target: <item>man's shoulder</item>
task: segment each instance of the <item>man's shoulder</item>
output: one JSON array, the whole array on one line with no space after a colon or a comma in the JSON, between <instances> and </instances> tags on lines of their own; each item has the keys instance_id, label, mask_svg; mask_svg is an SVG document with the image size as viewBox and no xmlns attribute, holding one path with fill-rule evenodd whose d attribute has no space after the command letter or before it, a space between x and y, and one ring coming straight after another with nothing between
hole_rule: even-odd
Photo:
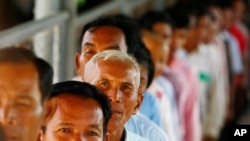
<instances>
[{"instance_id":1,"label":"man's shoulder","mask_svg":"<svg viewBox=\"0 0 250 141\"><path fill-rule=\"evenodd\" d=\"M127 130L126 132L127 132L126 140L124 141L150 141L150 140L140 136L134 133Z\"/></svg>"},{"instance_id":2,"label":"man's shoulder","mask_svg":"<svg viewBox=\"0 0 250 141\"><path fill-rule=\"evenodd\" d=\"M127 130L133 133L148 139L151 140L155 140L157 137L159 141L167 141L167 136L161 128L156 125L156 124L151 121L146 117L138 112L137 114L132 116L128 122L127 121L126 126Z\"/></svg>"}]
</instances>

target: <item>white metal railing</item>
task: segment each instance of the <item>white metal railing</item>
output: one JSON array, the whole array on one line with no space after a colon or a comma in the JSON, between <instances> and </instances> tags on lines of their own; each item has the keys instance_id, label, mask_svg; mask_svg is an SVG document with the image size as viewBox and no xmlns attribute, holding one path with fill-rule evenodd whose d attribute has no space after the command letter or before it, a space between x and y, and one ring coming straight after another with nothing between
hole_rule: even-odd
<instances>
[{"instance_id":1,"label":"white metal railing","mask_svg":"<svg viewBox=\"0 0 250 141\"><path fill-rule=\"evenodd\" d=\"M29 38L35 34L47 29L49 29L56 25L60 25L62 30L59 36L61 40L59 44L60 46L60 51L57 55L61 56L60 59L62 59L55 68L57 68L55 73L56 77L59 77L58 81L72 78L74 74L74 48L76 44L75 35L77 27L78 27L100 16L111 12L116 11L123 13L128 13L140 5L146 4L153 1L149 0L114 0L103 4L83 13L78 16L75 12L77 8L71 5L74 5L73 1L61 0L64 5L64 11L58 11L58 13L40 20L35 20L27 22L6 30L0 32L0 48L5 46L14 44ZM155 0L155 2L159 1L163 0Z\"/></svg>"},{"instance_id":2,"label":"white metal railing","mask_svg":"<svg viewBox=\"0 0 250 141\"><path fill-rule=\"evenodd\" d=\"M119 9L120 3L119 1L112 1L107 3L106 3L102 5L98 6L95 8L83 13L76 18L75 17L74 24L75 26L79 26L92 20L93 20L98 17L106 13L109 13L110 11L117 10Z\"/></svg>"},{"instance_id":3,"label":"white metal railing","mask_svg":"<svg viewBox=\"0 0 250 141\"><path fill-rule=\"evenodd\" d=\"M54 15L40 20L36 20L25 23L14 27L4 31L0 32L0 47L3 47L8 45L13 44L13 41L18 42L22 41L41 31L48 29L49 27L53 27L55 25L63 22L67 20L69 16L68 12L64 11Z\"/></svg>"}]
</instances>

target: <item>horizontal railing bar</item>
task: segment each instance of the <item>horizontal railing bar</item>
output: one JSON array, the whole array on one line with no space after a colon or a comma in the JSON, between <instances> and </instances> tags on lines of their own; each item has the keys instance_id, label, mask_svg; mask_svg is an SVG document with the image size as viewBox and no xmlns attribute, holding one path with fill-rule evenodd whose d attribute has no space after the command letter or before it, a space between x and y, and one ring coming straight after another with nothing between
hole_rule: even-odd
<instances>
[{"instance_id":1,"label":"horizontal railing bar","mask_svg":"<svg viewBox=\"0 0 250 141\"><path fill-rule=\"evenodd\" d=\"M69 18L69 13L65 11L64 11L62 12L61 12L52 16L39 20L33 20L22 24L6 30L0 32L0 48L5 46L9 45L22 41L43 30L45 30L52 27L57 24L59 24L65 21Z\"/></svg>"},{"instance_id":2,"label":"horizontal railing bar","mask_svg":"<svg viewBox=\"0 0 250 141\"><path fill-rule=\"evenodd\" d=\"M106 2L108 3L103 4L92 9L88 11L84 12L78 16L78 17L74 19L74 24L76 27L80 26L84 23L86 23L93 20L102 15L114 10L119 9L120 1L116 0L117 1Z\"/></svg>"},{"instance_id":3,"label":"horizontal railing bar","mask_svg":"<svg viewBox=\"0 0 250 141\"><path fill-rule=\"evenodd\" d=\"M133 1L132 1L129 3L128 4L127 6L129 6L127 7L131 9L132 7L132 9L137 6L143 4L147 3L149 1L147 0L137 0Z\"/></svg>"}]
</instances>

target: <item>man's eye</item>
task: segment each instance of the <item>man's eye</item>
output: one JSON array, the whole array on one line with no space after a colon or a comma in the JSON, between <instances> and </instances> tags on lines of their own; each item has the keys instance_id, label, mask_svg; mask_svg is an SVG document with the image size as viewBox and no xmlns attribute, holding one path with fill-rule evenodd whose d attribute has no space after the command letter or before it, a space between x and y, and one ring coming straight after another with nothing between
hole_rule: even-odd
<instances>
[{"instance_id":1,"label":"man's eye","mask_svg":"<svg viewBox=\"0 0 250 141\"><path fill-rule=\"evenodd\" d=\"M68 128L62 128L58 130L59 132L66 133L72 133L72 131Z\"/></svg>"},{"instance_id":2,"label":"man's eye","mask_svg":"<svg viewBox=\"0 0 250 141\"><path fill-rule=\"evenodd\" d=\"M91 50L88 50L83 53L86 55L92 55L96 54L96 52Z\"/></svg>"},{"instance_id":3,"label":"man's eye","mask_svg":"<svg viewBox=\"0 0 250 141\"><path fill-rule=\"evenodd\" d=\"M86 135L93 136L99 136L98 133L91 131L90 131L86 133L88 134Z\"/></svg>"},{"instance_id":4,"label":"man's eye","mask_svg":"<svg viewBox=\"0 0 250 141\"><path fill-rule=\"evenodd\" d=\"M20 108L24 107L29 108L27 107L32 107L32 103L30 101L24 100L17 100L15 103L15 105L19 107Z\"/></svg>"},{"instance_id":5,"label":"man's eye","mask_svg":"<svg viewBox=\"0 0 250 141\"><path fill-rule=\"evenodd\" d=\"M94 54L94 52L92 51L88 51L84 53L88 54Z\"/></svg>"},{"instance_id":6,"label":"man's eye","mask_svg":"<svg viewBox=\"0 0 250 141\"><path fill-rule=\"evenodd\" d=\"M105 89L109 87L109 83L105 81L99 83L99 87L102 89Z\"/></svg>"},{"instance_id":7,"label":"man's eye","mask_svg":"<svg viewBox=\"0 0 250 141\"><path fill-rule=\"evenodd\" d=\"M131 87L127 85L123 85L122 87L121 85L121 90L124 91L131 91L133 89Z\"/></svg>"}]
</instances>

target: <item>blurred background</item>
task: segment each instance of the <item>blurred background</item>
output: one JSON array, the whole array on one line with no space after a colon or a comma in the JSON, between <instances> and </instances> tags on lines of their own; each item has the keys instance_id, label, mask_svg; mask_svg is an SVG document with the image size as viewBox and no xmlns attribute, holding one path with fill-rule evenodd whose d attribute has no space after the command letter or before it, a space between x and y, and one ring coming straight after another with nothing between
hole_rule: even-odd
<instances>
[{"instance_id":1,"label":"blurred background","mask_svg":"<svg viewBox=\"0 0 250 141\"><path fill-rule=\"evenodd\" d=\"M114 14L119 13L123 13L133 17L139 16L150 9L155 9L159 10L174 4L176 0L0 0L0 47L15 44L24 44L34 50L38 56L42 57L52 64L55 70L54 82L56 82L72 78L75 74L74 65L74 57L75 53L79 48L78 40L81 28L88 22L102 15Z\"/></svg>"},{"instance_id":2,"label":"blurred background","mask_svg":"<svg viewBox=\"0 0 250 141\"><path fill-rule=\"evenodd\" d=\"M23 44L27 47L35 51L36 54L49 62L53 66L55 73L54 78L54 82L57 82L70 79L75 75L74 57L76 52L80 50L79 36L81 29L85 24L102 15L105 15L121 13L128 15L135 18L139 17L147 11L150 10L165 10L178 4L198 6L202 7L207 3L221 1L219 0L0 0L0 48L10 45ZM238 122L245 124L250 124L250 111L248 99L249 99L250 79L250 60L250 52L248 47L246 58L244 63L246 70L245 80L247 81L246 86L243 90L243 95L240 95L238 99L238 109L247 111ZM250 31L250 0L243 0L245 4L242 21Z\"/></svg>"},{"instance_id":3,"label":"blurred background","mask_svg":"<svg viewBox=\"0 0 250 141\"><path fill-rule=\"evenodd\" d=\"M121 13L123 13L133 17L138 17L149 10L162 10L180 3L185 5L186 4L198 5L201 6L208 2L215 1L217 0L138 0L0 0L0 48L7 45L18 44L22 43L31 48L33 48L37 55L45 59L54 66L55 70L54 82L69 79L75 74L73 61L74 59L74 54L78 49L78 39L80 30L84 24L102 15ZM245 0L247 9L246 12L245 21L249 27L250 18L249 18L249 0Z\"/></svg>"}]
</instances>

